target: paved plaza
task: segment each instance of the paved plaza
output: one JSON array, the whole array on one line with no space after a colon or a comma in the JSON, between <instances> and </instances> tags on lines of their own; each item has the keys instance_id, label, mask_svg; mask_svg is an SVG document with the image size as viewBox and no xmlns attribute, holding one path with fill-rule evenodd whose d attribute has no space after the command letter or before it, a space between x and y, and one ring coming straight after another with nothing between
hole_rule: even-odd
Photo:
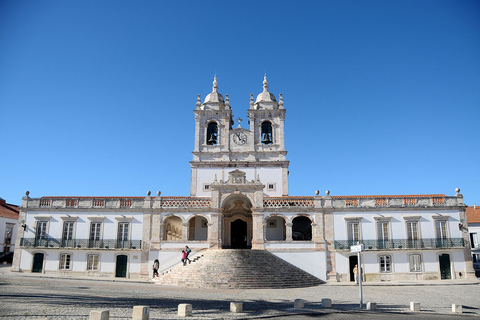
<instances>
[{"instance_id":1,"label":"paved plaza","mask_svg":"<svg viewBox=\"0 0 480 320\"><path fill-rule=\"evenodd\" d=\"M332 319L363 318L368 319L453 318L460 318L451 313L451 305L454 303L463 305L463 316L480 317L480 283L477 279L436 281L416 283L403 282L389 283L367 283L363 288L364 302L370 301L377 302L378 310L375 314L359 310L359 293L358 286L347 284L327 284L315 287L294 289L215 290L189 289L159 286L149 281L86 278L52 275L39 275L28 273L14 273L9 271L9 266L0 266L0 319L87 319L92 309L110 309L110 319L131 319L133 306L140 305L149 306L150 319L181 319L177 314L177 308L179 303L188 303L193 305L193 316L188 319L239 319L265 317L273 317L303 319L321 317ZM232 301L244 303L244 313L230 313L230 305ZM421 313L409 312L410 301L421 302ZM332 298L332 309L324 309L321 305L322 298ZM293 309L294 299L305 299L305 307L301 309Z\"/></svg>"}]
</instances>

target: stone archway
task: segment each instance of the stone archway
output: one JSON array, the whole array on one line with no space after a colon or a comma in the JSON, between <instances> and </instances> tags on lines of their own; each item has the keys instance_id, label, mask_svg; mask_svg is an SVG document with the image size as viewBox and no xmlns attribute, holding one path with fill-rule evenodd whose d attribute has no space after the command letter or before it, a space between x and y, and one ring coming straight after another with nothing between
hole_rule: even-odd
<instances>
[{"instance_id":1,"label":"stone archway","mask_svg":"<svg viewBox=\"0 0 480 320\"><path fill-rule=\"evenodd\" d=\"M253 226L251 208L252 206L250 200L244 195L238 194L234 194L225 199L222 206L222 238L223 248L242 249L252 248L252 233Z\"/></svg>"}]
</instances>

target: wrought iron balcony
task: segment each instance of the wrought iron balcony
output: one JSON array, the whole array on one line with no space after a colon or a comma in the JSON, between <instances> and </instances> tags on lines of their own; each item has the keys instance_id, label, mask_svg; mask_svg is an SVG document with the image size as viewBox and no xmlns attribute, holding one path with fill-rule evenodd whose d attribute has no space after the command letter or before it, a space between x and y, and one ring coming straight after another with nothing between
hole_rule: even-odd
<instances>
[{"instance_id":1,"label":"wrought iron balcony","mask_svg":"<svg viewBox=\"0 0 480 320\"><path fill-rule=\"evenodd\" d=\"M465 247L464 238L447 238L443 239L431 238L425 238L423 239L413 240L403 239L381 240L363 240L359 241L347 240L340 240L334 241L334 246L337 251L350 251L350 247L357 244L357 242L364 245L366 251L375 250L396 250L419 249L453 248L460 248Z\"/></svg>"},{"instance_id":2,"label":"wrought iron balcony","mask_svg":"<svg viewBox=\"0 0 480 320\"><path fill-rule=\"evenodd\" d=\"M110 239L100 240L78 239L67 240L51 238L42 239L32 238L21 238L20 246L26 248L30 247L39 248L61 248L84 249L96 249L100 250L111 249L116 249L141 250L141 240L122 240Z\"/></svg>"}]
</instances>

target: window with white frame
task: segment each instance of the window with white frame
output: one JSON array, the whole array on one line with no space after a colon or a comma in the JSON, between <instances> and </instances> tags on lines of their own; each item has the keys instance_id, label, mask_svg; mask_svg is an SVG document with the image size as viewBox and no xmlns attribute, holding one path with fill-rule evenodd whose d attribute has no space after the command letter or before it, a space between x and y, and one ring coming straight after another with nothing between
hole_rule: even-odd
<instances>
[{"instance_id":1,"label":"window with white frame","mask_svg":"<svg viewBox=\"0 0 480 320\"><path fill-rule=\"evenodd\" d=\"M98 271L99 254L90 254L88 255L87 264L87 270L90 271Z\"/></svg>"},{"instance_id":2,"label":"window with white frame","mask_svg":"<svg viewBox=\"0 0 480 320\"><path fill-rule=\"evenodd\" d=\"M389 221L377 221L377 237L379 241L387 241L390 239L389 234Z\"/></svg>"},{"instance_id":3,"label":"window with white frame","mask_svg":"<svg viewBox=\"0 0 480 320\"><path fill-rule=\"evenodd\" d=\"M90 227L90 246L97 247L100 245L101 236L101 232L102 222L98 222L92 221Z\"/></svg>"},{"instance_id":4,"label":"window with white frame","mask_svg":"<svg viewBox=\"0 0 480 320\"><path fill-rule=\"evenodd\" d=\"M407 232L407 239L410 240L418 240L418 221L408 221L406 222Z\"/></svg>"},{"instance_id":5,"label":"window with white frame","mask_svg":"<svg viewBox=\"0 0 480 320\"><path fill-rule=\"evenodd\" d=\"M63 227L63 240L72 240L73 238L74 222L72 221L65 221Z\"/></svg>"},{"instance_id":6,"label":"window with white frame","mask_svg":"<svg viewBox=\"0 0 480 320\"><path fill-rule=\"evenodd\" d=\"M383 273L387 273L391 272L391 255L381 255L379 256L380 268L380 272Z\"/></svg>"},{"instance_id":7,"label":"window with white frame","mask_svg":"<svg viewBox=\"0 0 480 320\"><path fill-rule=\"evenodd\" d=\"M129 238L129 222L120 222L118 223L118 227L117 240L120 241L127 241Z\"/></svg>"},{"instance_id":8,"label":"window with white frame","mask_svg":"<svg viewBox=\"0 0 480 320\"><path fill-rule=\"evenodd\" d=\"M447 239L447 221L443 220L437 220L435 221L436 227L436 238L442 240Z\"/></svg>"},{"instance_id":9,"label":"window with white frame","mask_svg":"<svg viewBox=\"0 0 480 320\"><path fill-rule=\"evenodd\" d=\"M419 254L412 254L409 257L410 272L418 272L422 271L422 264L421 255Z\"/></svg>"},{"instance_id":10,"label":"window with white frame","mask_svg":"<svg viewBox=\"0 0 480 320\"><path fill-rule=\"evenodd\" d=\"M360 237L359 222L355 222L357 221L353 222L347 222L347 226L348 240L351 241L355 242L356 241L360 241Z\"/></svg>"},{"instance_id":11,"label":"window with white frame","mask_svg":"<svg viewBox=\"0 0 480 320\"><path fill-rule=\"evenodd\" d=\"M37 221L36 228L36 239L46 239L47 235L47 225L48 221Z\"/></svg>"},{"instance_id":12,"label":"window with white frame","mask_svg":"<svg viewBox=\"0 0 480 320\"><path fill-rule=\"evenodd\" d=\"M62 270L70 270L71 268L71 254L67 253L64 253L60 255L60 262L59 269Z\"/></svg>"}]
</instances>

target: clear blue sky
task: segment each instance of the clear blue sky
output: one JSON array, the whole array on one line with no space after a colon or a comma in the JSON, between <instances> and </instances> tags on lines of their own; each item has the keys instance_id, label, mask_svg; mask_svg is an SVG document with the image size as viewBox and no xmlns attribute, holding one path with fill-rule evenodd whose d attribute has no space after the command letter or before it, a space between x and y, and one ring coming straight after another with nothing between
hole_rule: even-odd
<instances>
[{"instance_id":1,"label":"clear blue sky","mask_svg":"<svg viewBox=\"0 0 480 320\"><path fill-rule=\"evenodd\" d=\"M235 117L246 118L250 93L256 95L262 91L263 76L266 68L271 93L283 93L287 112L285 133L290 169L290 195L314 195L315 190L331 190L332 195L417 194L441 193L453 196L458 186L468 205L480 204L480 1L112 1L42 1L0 0L0 196L10 203L20 204L25 191L29 189L31 197L52 196L144 196L148 190L167 196L189 196L191 150L194 146L194 110L197 93L203 98L211 91L213 76L217 72L220 94L228 94Z\"/></svg>"}]
</instances>

